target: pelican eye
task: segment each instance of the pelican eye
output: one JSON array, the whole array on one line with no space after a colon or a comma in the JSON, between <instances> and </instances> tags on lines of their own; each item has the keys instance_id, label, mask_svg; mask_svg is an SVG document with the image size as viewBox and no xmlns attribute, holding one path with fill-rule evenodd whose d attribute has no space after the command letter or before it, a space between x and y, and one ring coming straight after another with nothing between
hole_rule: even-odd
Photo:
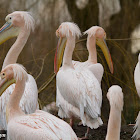
<instances>
[{"instance_id":1,"label":"pelican eye","mask_svg":"<svg viewBox=\"0 0 140 140\"><path fill-rule=\"evenodd\" d=\"M12 17L8 18L11 19L12 19Z\"/></svg>"},{"instance_id":2,"label":"pelican eye","mask_svg":"<svg viewBox=\"0 0 140 140\"><path fill-rule=\"evenodd\" d=\"M5 78L6 73L5 75L4 71L1 75L2 80L4 78Z\"/></svg>"}]
</instances>

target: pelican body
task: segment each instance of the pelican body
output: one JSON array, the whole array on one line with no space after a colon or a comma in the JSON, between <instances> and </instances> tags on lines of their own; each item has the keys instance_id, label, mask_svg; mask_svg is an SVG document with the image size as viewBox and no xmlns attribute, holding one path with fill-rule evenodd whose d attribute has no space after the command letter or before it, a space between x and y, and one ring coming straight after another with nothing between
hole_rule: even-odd
<instances>
[{"instance_id":1,"label":"pelican body","mask_svg":"<svg viewBox=\"0 0 140 140\"><path fill-rule=\"evenodd\" d=\"M28 80L28 75L24 67L18 64L10 64L3 69L0 75L0 96L12 83L16 83L15 88L11 95L7 105L7 111L6 109L7 119L7 136L9 140L61 140L78 140L77 136L76 135L72 129L67 123L60 119L46 112L39 110L38 110L34 113L26 115L20 108L19 105L21 99L25 89L26 83Z\"/></svg>"},{"instance_id":2,"label":"pelican body","mask_svg":"<svg viewBox=\"0 0 140 140\"><path fill-rule=\"evenodd\" d=\"M26 43L31 31L34 30L34 20L30 13L22 11L16 11L6 16L5 21L6 19L6 22L0 30L0 44L4 43L5 41L9 39L17 36L17 38L15 42L12 46L8 52L6 56L3 64L2 69L4 69L7 65L16 63L19 55ZM26 82L24 93L21 100L20 101L20 108L27 114L33 113L38 107L38 91L35 79L29 74L28 75L28 82ZM7 130L6 115L6 106L9 100L9 98L13 91L15 87L15 84L12 84L9 88L5 90L5 91L0 98L0 130L2 129Z\"/></svg>"}]
</instances>

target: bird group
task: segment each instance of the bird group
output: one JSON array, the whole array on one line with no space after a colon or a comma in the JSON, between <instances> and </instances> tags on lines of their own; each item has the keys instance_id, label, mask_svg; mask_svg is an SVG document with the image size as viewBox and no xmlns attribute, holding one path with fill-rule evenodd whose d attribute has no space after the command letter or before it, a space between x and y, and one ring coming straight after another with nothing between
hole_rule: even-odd
<instances>
[{"instance_id":1,"label":"bird group","mask_svg":"<svg viewBox=\"0 0 140 140\"><path fill-rule=\"evenodd\" d=\"M16 11L6 16L6 22L0 29L0 45L12 37L18 37L8 52L4 61L0 75L0 130L7 130L7 136L9 140L68 140L87 139L89 128L96 129L103 124L101 117L102 96L101 81L103 76L104 70L103 66L97 62L97 57L96 44L100 47L104 54L111 73L113 73L113 64L109 50L105 41L106 35L104 29L98 26L94 26L83 33L88 35L87 40L87 47L89 54L88 60L84 62L74 61L72 60L72 56L75 46L75 40L81 36L81 32L79 28L75 23L69 22L63 22L56 31L56 35L59 39L54 60L54 71L56 74L56 104L59 108L58 113L59 118L45 111L39 110L37 85L35 80L31 75L26 72L25 68L21 65L16 63L19 55L26 43L31 31L34 30L35 21L29 12L23 11ZM121 116L121 112L123 109L123 95L122 88L117 85L113 85L108 89L107 97L110 103L110 112L106 137L106 140L120 140ZM87 126L87 132L83 138L78 138L72 128L74 118L78 118L84 126ZM139 61L135 70L135 83L139 95L140 93L140 85L139 81L140 73ZM139 114L135 128L136 130L134 136L139 139L140 135L140 119ZM60 118L70 118L70 125L66 122Z\"/></svg>"}]
</instances>

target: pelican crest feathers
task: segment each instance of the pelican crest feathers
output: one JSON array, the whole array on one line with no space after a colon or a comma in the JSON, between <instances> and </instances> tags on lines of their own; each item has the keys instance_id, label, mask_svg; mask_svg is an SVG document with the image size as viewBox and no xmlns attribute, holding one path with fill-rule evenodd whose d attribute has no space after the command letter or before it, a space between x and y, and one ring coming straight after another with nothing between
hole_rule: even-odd
<instances>
[{"instance_id":1,"label":"pelican crest feathers","mask_svg":"<svg viewBox=\"0 0 140 140\"><path fill-rule=\"evenodd\" d=\"M81 32L79 28L75 23L69 22L63 22L60 26L60 28L59 28L62 35L66 35L64 36L69 37L69 32L73 33L72 34L72 36L76 37L77 35L78 39L81 35Z\"/></svg>"},{"instance_id":2,"label":"pelican crest feathers","mask_svg":"<svg viewBox=\"0 0 140 140\"><path fill-rule=\"evenodd\" d=\"M20 64L16 64L18 63L14 64L10 64L3 69L5 69L10 68L8 67L12 68L14 75L14 79L17 81L21 81L23 78L24 77L27 82L28 78L28 75L24 66Z\"/></svg>"},{"instance_id":3,"label":"pelican crest feathers","mask_svg":"<svg viewBox=\"0 0 140 140\"><path fill-rule=\"evenodd\" d=\"M101 27L97 26L93 26L87 30L82 34L85 34L83 35L88 34L89 37L94 36L98 30L105 30ZM106 36L105 37L106 39Z\"/></svg>"},{"instance_id":4,"label":"pelican crest feathers","mask_svg":"<svg viewBox=\"0 0 140 140\"><path fill-rule=\"evenodd\" d=\"M117 85L114 85L110 87L107 94L107 97L110 103L110 106L113 106L122 111L123 109L123 103L124 105L123 100L123 95L122 88L121 87Z\"/></svg>"},{"instance_id":5,"label":"pelican crest feathers","mask_svg":"<svg viewBox=\"0 0 140 140\"><path fill-rule=\"evenodd\" d=\"M6 16L6 18L11 15L19 14L24 20L25 21L25 25L28 30L30 30L34 31L35 25L35 21L31 13L30 12L22 11L16 11Z\"/></svg>"}]
</instances>

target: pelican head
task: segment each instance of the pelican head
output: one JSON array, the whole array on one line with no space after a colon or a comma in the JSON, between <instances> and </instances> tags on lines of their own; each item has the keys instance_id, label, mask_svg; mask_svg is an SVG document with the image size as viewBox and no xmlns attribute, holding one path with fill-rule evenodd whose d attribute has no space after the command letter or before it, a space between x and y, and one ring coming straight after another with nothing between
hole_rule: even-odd
<instances>
[{"instance_id":1,"label":"pelican head","mask_svg":"<svg viewBox=\"0 0 140 140\"><path fill-rule=\"evenodd\" d=\"M26 71L25 70L25 69L22 65L18 64L11 64L7 66L1 71L0 76L0 97L4 91L12 84L18 82L16 81L21 81L23 78L23 76L26 82L28 80L28 76Z\"/></svg>"},{"instance_id":2,"label":"pelican head","mask_svg":"<svg viewBox=\"0 0 140 140\"><path fill-rule=\"evenodd\" d=\"M88 34L88 38L95 37L96 39L96 43L101 49L102 50L105 57L108 65L111 72L112 74L113 72L113 65L110 53L105 40L106 36L106 33L103 28L102 28L98 26L94 26L92 27L86 31L85 30L84 34Z\"/></svg>"},{"instance_id":3,"label":"pelican head","mask_svg":"<svg viewBox=\"0 0 140 140\"><path fill-rule=\"evenodd\" d=\"M30 14L29 12L21 11L16 11L6 16L5 20L6 22L0 29L0 44L1 44L7 40L14 37L18 36L21 29L24 28L25 28L30 31L33 30L34 30L34 23L35 23L33 18Z\"/></svg>"},{"instance_id":4,"label":"pelican head","mask_svg":"<svg viewBox=\"0 0 140 140\"><path fill-rule=\"evenodd\" d=\"M121 111L123 110L123 103L124 105L123 99L123 95L122 88L121 87L117 85L114 85L110 87L107 94L107 97L110 103L110 106L113 107L114 107Z\"/></svg>"},{"instance_id":5,"label":"pelican head","mask_svg":"<svg viewBox=\"0 0 140 140\"><path fill-rule=\"evenodd\" d=\"M54 72L56 73L58 72L62 62L62 59L63 55L67 40L67 38L72 37L76 38L77 37L79 38L81 36L81 32L79 28L75 23L67 22L63 22L56 31L56 35L59 39L58 44L56 50L54 62Z\"/></svg>"}]
</instances>

